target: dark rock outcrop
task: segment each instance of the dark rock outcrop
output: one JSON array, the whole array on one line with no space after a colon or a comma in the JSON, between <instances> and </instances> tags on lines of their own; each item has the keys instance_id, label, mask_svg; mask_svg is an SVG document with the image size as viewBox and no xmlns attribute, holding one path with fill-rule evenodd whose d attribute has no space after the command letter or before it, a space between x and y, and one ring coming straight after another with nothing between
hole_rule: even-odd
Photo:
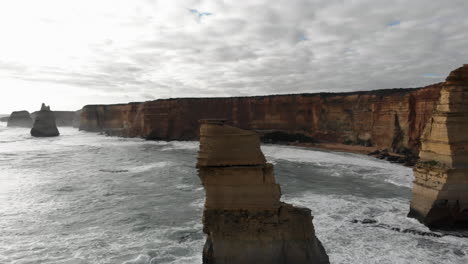
<instances>
[{"instance_id":1,"label":"dark rock outcrop","mask_svg":"<svg viewBox=\"0 0 468 264\"><path fill-rule=\"evenodd\" d=\"M18 127L31 128L33 125L33 121L28 111L13 111L8 120L7 126L10 127Z\"/></svg>"},{"instance_id":2,"label":"dark rock outcrop","mask_svg":"<svg viewBox=\"0 0 468 264\"><path fill-rule=\"evenodd\" d=\"M31 130L31 135L35 137L52 137L59 136L60 134L57 127L54 112L51 111L49 106L45 106L45 104L42 104L41 110L38 112L34 122L33 128Z\"/></svg>"},{"instance_id":3,"label":"dark rock outcrop","mask_svg":"<svg viewBox=\"0 0 468 264\"><path fill-rule=\"evenodd\" d=\"M206 198L203 219L204 226L203 231L208 235L203 253L203 264L276 264L329 263L328 257L319 240L316 238L310 209L300 208L280 202L281 191L279 185L275 181L272 164L267 163L261 150L259 136L254 132L241 129L226 125L220 120L204 120L200 128L200 147L197 166L201 180L206 192Z\"/></svg>"},{"instance_id":4,"label":"dark rock outcrop","mask_svg":"<svg viewBox=\"0 0 468 264\"><path fill-rule=\"evenodd\" d=\"M441 86L438 84L416 89L394 89L346 93L299 94L246 97L214 98L187 98L156 100L147 102L113 105L88 105L82 109L80 129L85 131L106 132L111 135L130 137L139 137L158 140L194 140L198 138L198 120L208 118L219 118L229 120L229 124L245 129L252 129L267 135L265 141L278 140L282 142L299 141L311 142L315 141L370 146L380 149L386 149L398 153L410 151L418 155L420 146L420 137L440 95Z\"/></svg>"},{"instance_id":5,"label":"dark rock outcrop","mask_svg":"<svg viewBox=\"0 0 468 264\"><path fill-rule=\"evenodd\" d=\"M419 161L414 169L415 178L412 191L413 195L411 203L409 217L414 217L429 227L439 229L449 229L468 228L468 63L463 66L451 72L443 85L440 98L434 111L426 126L421 140L422 144Z\"/></svg>"}]
</instances>

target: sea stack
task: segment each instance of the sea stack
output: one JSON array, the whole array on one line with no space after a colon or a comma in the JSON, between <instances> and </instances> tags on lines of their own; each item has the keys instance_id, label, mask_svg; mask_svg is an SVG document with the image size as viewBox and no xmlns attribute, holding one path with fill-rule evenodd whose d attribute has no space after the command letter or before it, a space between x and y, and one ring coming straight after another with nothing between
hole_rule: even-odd
<instances>
[{"instance_id":1,"label":"sea stack","mask_svg":"<svg viewBox=\"0 0 468 264\"><path fill-rule=\"evenodd\" d=\"M33 125L33 120L30 115L31 114L27 111L14 111L10 116L8 119L7 127L18 127L31 128Z\"/></svg>"},{"instance_id":2,"label":"sea stack","mask_svg":"<svg viewBox=\"0 0 468 264\"><path fill-rule=\"evenodd\" d=\"M204 232L208 235L203 252L203 264L276 264L329 263L328 257L320 241L316 238L310 209L300 208L280 202L281 192L280 187L275 181L272 164L267 163L261 150L259 137L255 132L241 129L227 125L223 120L202 120L200 130L200 147L197 165L198 173L206 192L206 198L203 217Z\"/></svg>"},{"instance_id":3,"label":"sea stack","mask_svg":"<svg viewBox=\"0 0 468 264\"><path fill-rule=\"evenodd\" d=\"M34 137L52 137L59 136L59 132L56 123L55 114L51 111L49 106L47 106L43 103L39 112L37 112L37 115L35 119L33 127L31 130L31 135Z\"/></svg>"},{"instance_id":4,"label":"sea stack","mask_svg":"<svg viewBox=\"0 0 468 264\"><path fill-rule=\"evenodd\" d=\"M434 111L426 127L421 140L420 160L414 169L415 178L412 192L413 196L409 216L417 219L430 228L445 229L468 228L468 64L465 65L451 72L443 85L440 98Z\"/></svg>"}]
</instances>

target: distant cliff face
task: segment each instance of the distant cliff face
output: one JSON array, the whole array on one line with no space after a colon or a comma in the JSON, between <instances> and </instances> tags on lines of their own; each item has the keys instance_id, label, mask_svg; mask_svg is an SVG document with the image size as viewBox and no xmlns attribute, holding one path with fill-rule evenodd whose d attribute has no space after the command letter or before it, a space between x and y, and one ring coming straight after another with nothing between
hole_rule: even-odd
<instances>
[{"instance_id":1,"label":"distant cliff face","mask_svg":"<svg viewBox=\"0 0 468 264\"><path fill-rule=\"evenodd\" d=\"M219 118L228 120L229 124L245 129L252 129L265 133L277 131L292 134L300 134L322 141L351 144L371 145L381 148L386 148L399 152L406 150L418 153L420 146L420 137L427 121L431 114L440 95L440 84L418 89L402 89L380 90L366 92L281 95L250 97L212 98L189 98L171 99L116 105L89 105L82 108L80 129L87 131L106 131L113 135L168 140L190 140L198 138L198 119Z\"/></svg>"},{"instance_id":2,"label":"distant cliff face","mask_svg":"<svg viewBox=\"0 0 468 264\"><path fill-rule=\"evenodd\" d=\"M54 114L56 119L56 125L59 126L73 126L77 111L53 111ZM31 117L34 121L40 111L36 111L32 113L31 112Z\"/></svg>"},{"instance_id":3,"label":"distant cliff face","mask_svg":"<svg viewBox=\"0 0 468 264\"><path fill-rule=\"evenodd\" d=\"M72 112L74 113L72 122L72 126L75 128L79 128L80 124L81 114L81 110L77 110L79 111Z\"/></svg>"}]
</instances>

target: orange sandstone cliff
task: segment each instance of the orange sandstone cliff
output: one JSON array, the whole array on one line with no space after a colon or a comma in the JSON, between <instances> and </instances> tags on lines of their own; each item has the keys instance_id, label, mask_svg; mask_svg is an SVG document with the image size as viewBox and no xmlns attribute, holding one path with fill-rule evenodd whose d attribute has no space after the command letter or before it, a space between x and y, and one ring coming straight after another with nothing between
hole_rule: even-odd
<instances>
[{"instance_id":1,"label":"orange sandstone cliff","mask_svg":"<svg viewBox=\"0 0 468 264\"><path fill-rule=\"evenodd\" d=\"M229 120L230 124L245 129L252 129L263 133L280 132L287 135L293 135L293 139L299 141L310 139L326 142L372 146L397 152L410 152L418 154L420 146L420 137L439 97L440 91L440 83L426 87L414 89L392 89L361 92L279 95L247 97L213 98L192 98L164 99L139 103L112 105L89 105L82 108L80 129L87 131L104 131L114 135L130 137L141 137L149 139L176 140L193 140L198 138L198 120L209 118L220 118Z\"/></svg>"},{"instance_id":2,"label":"orange sandstone cliff","mask_svg":"<svg viewBox=\"0 0 468 264\"><path fill-rule=\"evenodd\" d=\"M275 179L273 172L273 165L267 163L263 154L260 149L260 141L258 135L254 132L226 125L221 120L204 120L200 128L200 147L197 165L199 175L206 192L206 198L203 219L203 231L208 235L203 252L203 264L210 264L250 264L280 264L293 263L297 264L314 263L329 263L328 257L320 242L315 236L311 213L308 208L299 208L280 202L281 190Z\"/></svg>"},{"instance_id":3,"label":"orange sandstone cliff","mask_svg":"<svg viewBox=\"0 0 468 264\"><path fill-rule=\"evenodd\" d=\"M440 228L451 228L468 227L468 63L450 73L442 87L440 99L432 116L429 120L422 137L422 144L419 161L414 169L415 180L413 186L413 196L409 216L416 218L429 227Z\"/></svg>"}]
</instances>

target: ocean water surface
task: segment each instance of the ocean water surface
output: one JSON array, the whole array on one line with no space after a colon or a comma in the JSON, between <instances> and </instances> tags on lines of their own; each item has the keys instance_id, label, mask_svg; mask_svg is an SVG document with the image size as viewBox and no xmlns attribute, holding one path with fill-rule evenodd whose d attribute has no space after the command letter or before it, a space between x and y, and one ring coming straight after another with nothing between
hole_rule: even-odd
<instances>
[{"instance_id":1,"label":"ocean water surface","mask_svg":"<svg viewBox=\"0 0 468 264\"><path fill-rule=\"evenodd\" d=\"M201 252L204 242L201 220L204 192L196 173L195 166L198 142L163 142L107 137L93 133L81 132L72 128L60 128L62 135L56 138L31 138L28 129L6 128L4 123L0 123L0 263L87 263L118 264L201 263ZM317 236L327 250L331 263L468 263L468 238L453 236L438 237L423 235L429 229L412 219L406 218L411 194L412 171L408 168L360 155L281 146L266 145L262 148L269 161L275 164L276 179L282 185L283 201L312 209ZM361 224L363 219L371 219L377 223Z\"/></svg>"}]
</instances>

